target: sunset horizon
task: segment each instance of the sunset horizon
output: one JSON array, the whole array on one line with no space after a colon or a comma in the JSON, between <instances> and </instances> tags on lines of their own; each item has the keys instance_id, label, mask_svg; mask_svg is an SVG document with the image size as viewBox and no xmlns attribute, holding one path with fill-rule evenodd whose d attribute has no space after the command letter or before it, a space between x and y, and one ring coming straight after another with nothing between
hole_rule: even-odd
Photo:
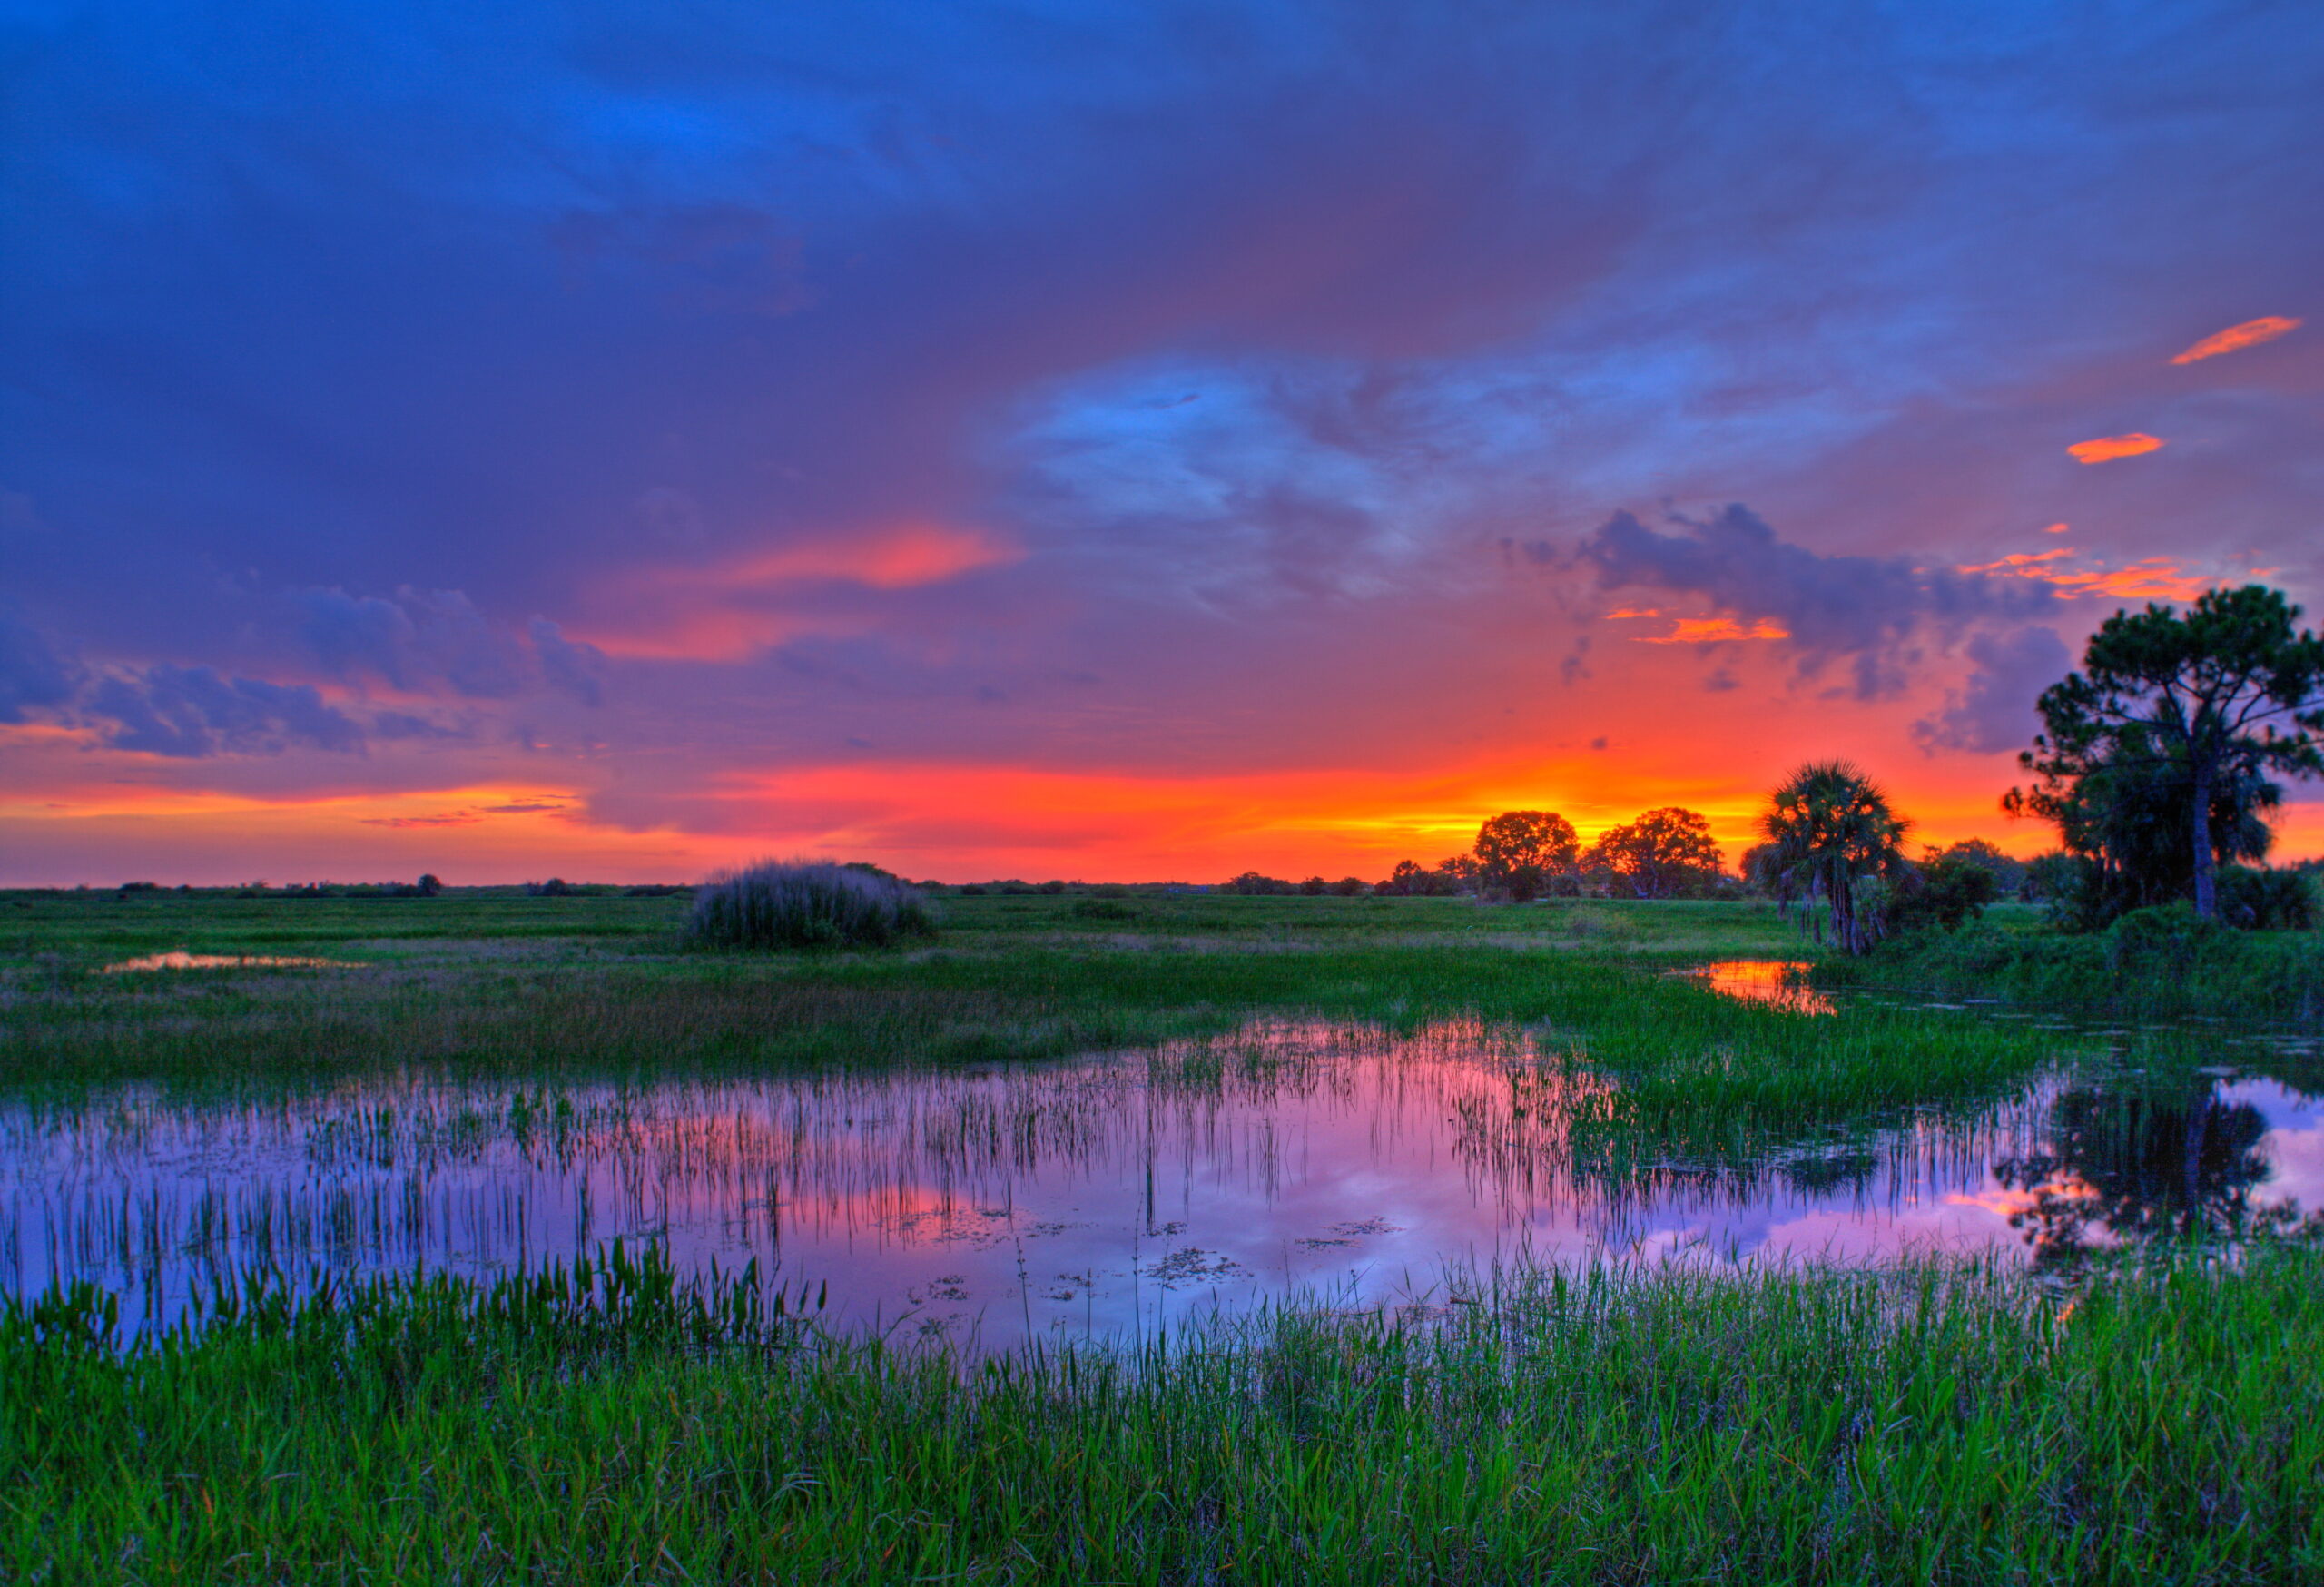
<instances>
[{"instance_id":1,"label":"sunset horizon","mask_svg":"<svg viewBox=\"0 0 2324 1587\"><path fill-rule=\"evenodd\" d=\"M334 880L685 882L763 854L868 862L915 878L1216 882L1243 870L1370 878L1456 853L1501 810L1557 811L1587 839L1653 807L1699 811L1735 865L1770 788L1801 761L1844 756L1879 781L1928 845L1979 838L2023 858L2057 847L2056 830L2000 811L2038 725L2034 705L2109 615L2257 582L2318 607L2324 340L2317 333L2314 50L2199 6L2095 40L2062 22L1900 18L1812 35L1736 25L1714 52L1636 17L1541 16L1477 42L1394 13L1257 10L1206 24L1128 10L1106 27L922 17L878 33L753 18L532 25L517 12L451 31L357 7L269 34L133 11L33 24L8 117L7 429L0 466L0 886ZM2324 857L2324 789L2294 778L2272 818L2279 862Z\"/></svg>"}]
</instances>

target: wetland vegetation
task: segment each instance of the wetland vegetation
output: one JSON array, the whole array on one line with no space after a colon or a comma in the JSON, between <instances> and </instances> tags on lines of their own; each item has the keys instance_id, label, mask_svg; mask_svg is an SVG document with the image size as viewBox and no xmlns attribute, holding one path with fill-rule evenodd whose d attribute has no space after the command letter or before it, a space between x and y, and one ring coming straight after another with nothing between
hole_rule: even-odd
<instances>
[{"instance_id":1,"label":"wetland vegetation","mask_svg":"<svg viewBox=\"0 0 2324 1587\"><path fill-rule=\"evenodd\" d=\"M2324 1181L2324 1087L2309 1031L2064 1020L1916 988L1879 951L1839 971L1697 971L1796 959L1798 933L1767 902L1065 892L942 897L935 938L885 949L726 956L688 947L685 897L508 890L343 898L141 892L0 894L1 1553L25 1580L442 1581L2298 1581L2324 1564L2324 1450L2312 1410L2324 1310L2313 1211Z\"/></svg>"}]
</instances>

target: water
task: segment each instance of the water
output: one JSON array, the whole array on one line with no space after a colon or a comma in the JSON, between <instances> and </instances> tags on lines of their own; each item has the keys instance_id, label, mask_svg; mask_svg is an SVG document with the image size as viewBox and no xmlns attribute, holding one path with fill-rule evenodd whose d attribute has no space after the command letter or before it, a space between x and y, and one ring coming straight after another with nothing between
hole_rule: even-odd
<instances>
[{"instance_id":1,"label":"water","mask_svg":"<svg viewBox=\"0 0 2324 1587\"><path fill-rule=\"evenodd\" d=\"M2158 1089L2061 1069L2001 1102L1965 1114L1928 1113L1790 1143L1744 1167L1616 1159L1590 1148L1586 1124L1607 1083L1541 1055L1522 1031L1463 1022L1403 1036L1326 1024L1267 1022L1224 1040L1053 1065L517 1090L439 1079L369 1080L262 1101L190 1102L136 1089L85 1108L0 1101L0 1283L21 1295L57 1279L90 1278L116 1291L139 1326L172 1316L212 1283L254 1272L362 1274L424 1267L484 1276L588 1251L614 1239L661 1241L682 1267L743 1265L828 1296L827 1321L999 1348L1033 1337L1148 1335L1200 1313L1298 1295L1358 1305L1444 1303L1446 1265L1618 1257L1889 1258L1915 1249L1987 1250L2041 1264L2162 1229L2244 1229L2324 1206L2324 1097L2230 1067Z\"/></svg>"},{"instance_id":2,"label":"water","mask_svg":"<svg viewBox=\"0 0 2324 1587\"><path fill-rule=\"evenodd\" d=\"M1811 966L1806 961L1723 961L1673 973L1701 981L1708 990L1725 997L1811 1015L1834 1015L1838 1007L1831 997L1807 985L1802 978Z\"/></svg>"}]
</instances>

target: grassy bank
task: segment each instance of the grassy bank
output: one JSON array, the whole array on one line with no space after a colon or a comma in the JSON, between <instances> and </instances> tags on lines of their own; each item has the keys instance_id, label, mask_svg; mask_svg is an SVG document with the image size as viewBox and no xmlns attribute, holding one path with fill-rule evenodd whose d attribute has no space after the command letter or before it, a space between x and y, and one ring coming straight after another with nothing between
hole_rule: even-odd
<instances>
[{"instance_id":1,"label":"grassy bank","mask_svg":"<svg viewBox=\"0 0 2324 1587\"><path fill-rule=\"evenodd\" d=\"M1992 999L2099 1017L2162 1019L2201 1016L2312 1025L2324 1023L2324 934L2309 932L2246 932L2211 925L2182 907L2134 912L2103 932L2077 935L2058 932L2023 914L1954 932L1925 931L1890 940L1863 960L1831 959L1818 964L1815 981L1827 987L1907 987L1962 997Z\"/></svg>"},{"instance_id":2,"label":"grassy bank","mask_svg":"<svg viewBox=\"0 0 2324 1587\"><path fill-rule=\"evenodd\" d=\"M1004 1358L963 1374L944 1359L813 1339L731 1289L689 1291L662 1272L475 1286L411 1280L343 1294L328 1308L252 1296L204 1329L113 1352L94 1343L85 1306L8 1306L0 1319L0 1552L19 1581L845 1582L2296 1582L2324 1572L2324 1425L2312 1414L2316 1362L2324 1347L2324 1262L2311 1247L2260 1251L2238 1271L2194 1263L2105 1280L2065 1313L2017 1280L1974 1269L1713 1276L1640 1272L1511 1279L1431 1318L1279 1315L1162 1355L1088 1354Z\"/></svg>"}]
</instances>

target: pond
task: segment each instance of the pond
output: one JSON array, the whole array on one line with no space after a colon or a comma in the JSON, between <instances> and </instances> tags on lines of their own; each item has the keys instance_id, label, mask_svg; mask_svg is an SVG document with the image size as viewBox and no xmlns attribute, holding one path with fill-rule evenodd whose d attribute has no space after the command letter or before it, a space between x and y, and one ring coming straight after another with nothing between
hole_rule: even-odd
<instances>
[{"instance_id":1,"label":"pond","mask_svg":"<svg viewBox=\"0 0 2324 1587\"><path fill-rule=\"evenodd\" d=\"M823 1298L827 1322L1001 1349L1026 1338L1148 1336L1202 1313L1297 1296L1351 1305L1457 1303L1447 1266L1484 1273L1496 1262L1795 1257L1876 1260L1919 1249L1989 1250L2040 1264L2162 1230L2246 1228L2324 1206L2324 1096L2227 1067L2159 1087L2060 1068L2013 1096L1962 1114L1925 1113L1796 1143L1743 1167L1604 1158L1574 1148L1574 1109L1607 1083L1543 1055L1521 1030L1465 1022L1403 1034L1324 1023L1259 1022L1226 1040L1038 1066L518 1089L438 1079L370 1080L261 1101L194 1101L135 1089L88 1106L0 1100L0 1285L23 1295L56 1279L91 1279L123 1295L125 1323L168 1318L212 1284L272 1269L295 1277L431 1268L484 1276L591 1251L614 1239L661 1242L682 1268L743 1266Z\"/></svg>"}]
</instances>

